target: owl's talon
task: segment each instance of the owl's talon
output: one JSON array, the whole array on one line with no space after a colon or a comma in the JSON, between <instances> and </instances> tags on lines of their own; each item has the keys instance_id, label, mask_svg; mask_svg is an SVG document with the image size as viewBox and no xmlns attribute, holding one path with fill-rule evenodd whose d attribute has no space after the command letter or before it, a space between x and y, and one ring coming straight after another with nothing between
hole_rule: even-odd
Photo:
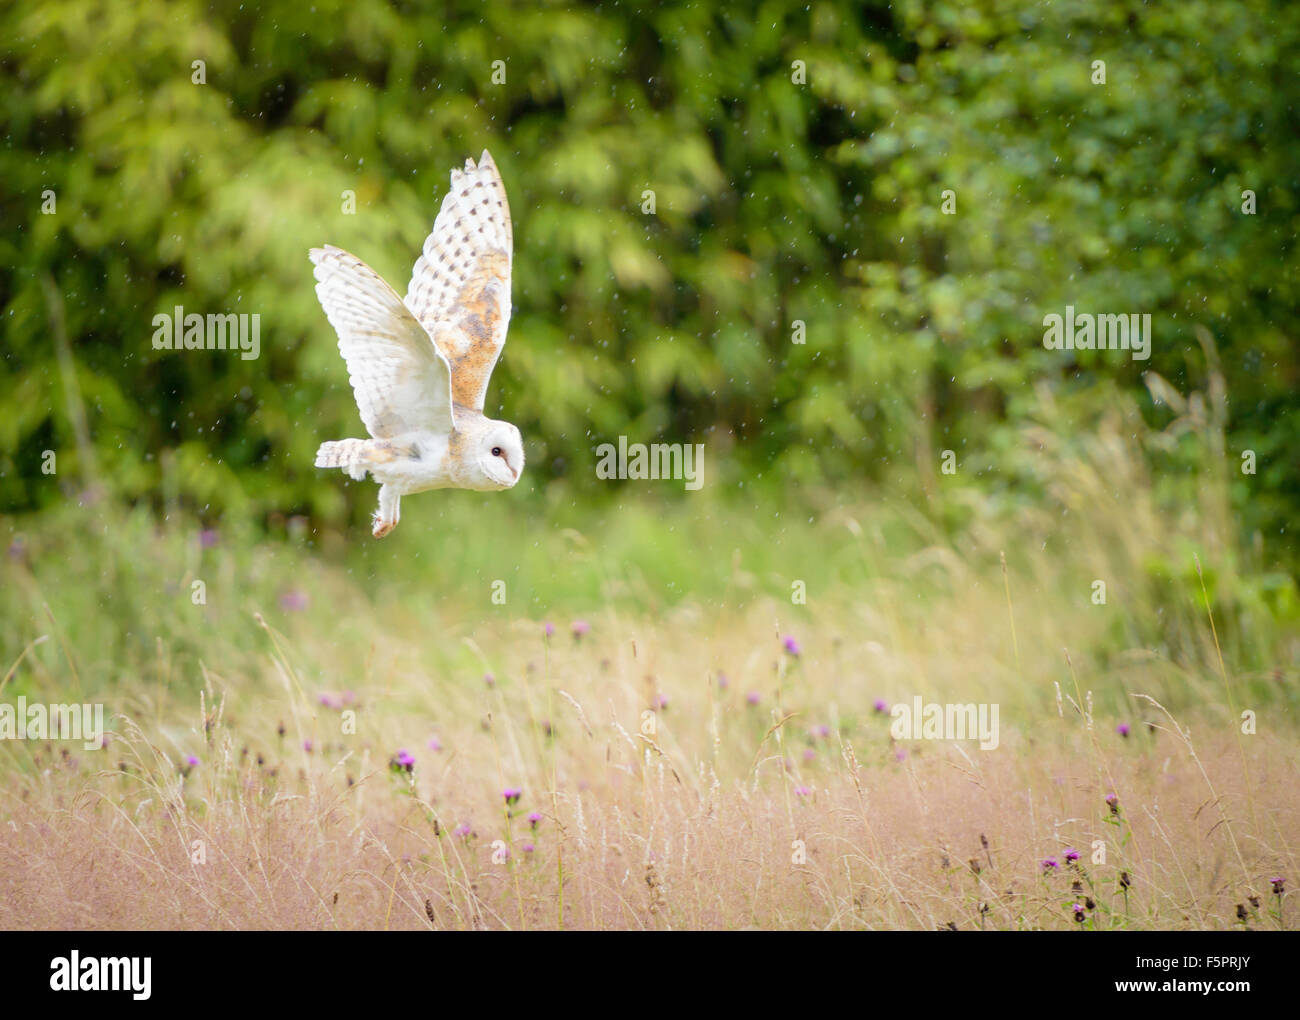
<instances>
[{"instance_id":1,"label":"owl's talon","mask_svg":"<svg viewBox=\"0 0 1300 1020\"><path fill-rule=\"evenodd\" d=\"M396 525L396 520L385 520L378 514L373 515L373 524L372 533L375 538L380 538L384 537L391 532Z\"/></svg>"}]
</instances>

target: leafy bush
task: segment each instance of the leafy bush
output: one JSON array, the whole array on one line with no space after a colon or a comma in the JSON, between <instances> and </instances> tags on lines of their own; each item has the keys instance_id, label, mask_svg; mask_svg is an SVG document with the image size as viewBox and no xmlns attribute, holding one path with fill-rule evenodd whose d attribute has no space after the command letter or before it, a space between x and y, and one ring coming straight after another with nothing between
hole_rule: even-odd
<instances>
[{"instance_id":1,"label":"leafy bush","mask_svg":"<svg viewBox=\"0 0 1300 1020\"><path fill-rule=\"evenodd\" d=\"M502 168L516 222L515 320L487 408L518 423L528 439L532 481L591 487L594 445L616 436L710 443L715 484L815 483L863 477L932 488L941 449L1003 486L1037 387L1056 391L1062 432L1128 390L1158 427L1175 412L1146 398L1145 381L1184 392L1204 386L1215 350L1231 402L1223 453L1243 527L1281 532L1297 512L1296 196L1299 23L1282 2L1146 4L1134 2L764 3L756 14L669 2L648 12L459 3L437 12L374 0L199 5L18 0L0 13L3 211L0 507L32 510L57 494L40 469L43 450L58 451L60 478L105 482L127 499L180 499L203 512L303 512L338 521L349 512L339 481L311 467L316 443L361 429L333 337L313 294L306 248L329 240L359 254L401 290L446 189L448 169L488 147ZM261 314L261 357L153 351L151 318L180 304L188 311ZM1043 317L1065 308L1153 315L1152 356L1044 350ZM1258 455L1257 476L1236 470L1245 449ZM1189 469L1172 449L1162 478ZM1256 193L1256 214L1242 213L1244 190ZM344 191L356 193L356 216L343 213Z\"/></svg>"}]
</instances>

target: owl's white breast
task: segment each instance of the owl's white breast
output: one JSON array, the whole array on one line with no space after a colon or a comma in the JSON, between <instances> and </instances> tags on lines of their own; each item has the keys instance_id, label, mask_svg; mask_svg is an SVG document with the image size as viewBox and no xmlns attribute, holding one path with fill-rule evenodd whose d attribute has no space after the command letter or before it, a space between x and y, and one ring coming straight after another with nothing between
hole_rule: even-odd
<instances>
[{"instance_id":1,"label":"owl's white breast","mask_svg":"<svg viewBox=\"0 0 1300 1020\"><path fill-rule=\"evenodd\" d=\"M395 449L411 451L408 455L398 456L391 461L374 467L371 472L375 480L385 485L391 485L401 496L437 488L455 487L457 483L449 451L449 437L446 433L414 432L393 437L391 441Z\"/></svg>"}]
</instances>

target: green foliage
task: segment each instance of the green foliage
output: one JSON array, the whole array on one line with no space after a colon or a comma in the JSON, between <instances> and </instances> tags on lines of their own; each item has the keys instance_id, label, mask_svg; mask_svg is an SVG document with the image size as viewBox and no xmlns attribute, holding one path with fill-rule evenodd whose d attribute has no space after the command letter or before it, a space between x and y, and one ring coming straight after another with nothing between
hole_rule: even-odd
<instances>
[{"instance_id":1,"label":"green foliage","mask_svg":"<svg viewBox=\"0 0 1300 1020\"><path fill-rule=\"evenodd\" d=\"M316 443L360 430L332 333L315 300L306 248L329 241L359 254L400 290L446 190L448 169L488 147L503 170L516 224L515 320L487 407L517 422L527 437L532 483L593 487L593 446L614 436L709 443L716 485L934 477L942 448L986 472L991 488L1011 484L1023 426L1043 386L1056 394L1062 432L1126 391L1142 395L1149 422L1163 427L1175 411L1146 399L1143 384L1202 391L1218 367L1231 402L1221 455L1233 473L1244 448L1258 453L1258 475L1235 478L1232 505L1244 528L1278 534L1297 511L1296 238L1300 24L1283 2L1145 4L1130 0L1050 3L764 3L754 12L669 2L644 11L459 3L442 10L371 0L198 5L18 0L0 14L3 358L0 362L0 507L35 509L59 491L40 472L41 450L58 450L60 477L106 481L128 499L180 499L203 512L304 512L338 522L350 511L338 478L311 467ZM1153 314L1153 356L1044 350L1042 317L1070 304L1083 311ZM152 350L152 317L177 305L202 313L260 313L262 356ZM1156 482L1194 470L1173 448ZM1242 214L1245 189L1257 193L1257 214ZM206 85L192 83L193 61L206 61ZM356 192L356 216L342 212L344 191ZM1105 60L1106 84L1093 84L1093 61ZM41 213L44 190L55 192L57 212ZM941 212L944 190L955 192L956 214ZM806 323L806 343L792 343L795 320Z\"/></svg>"}]
</instances>

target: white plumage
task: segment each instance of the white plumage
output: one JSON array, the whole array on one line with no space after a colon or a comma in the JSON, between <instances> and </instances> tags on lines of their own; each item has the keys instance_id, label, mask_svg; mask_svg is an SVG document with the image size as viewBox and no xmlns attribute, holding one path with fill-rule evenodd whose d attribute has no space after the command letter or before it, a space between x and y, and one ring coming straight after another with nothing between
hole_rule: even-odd
<instances>
[{"instance_id":1,"label":"white plumage","mask_svg":"<svg viewBox=\"0 0 1300 1020\"><path fill-rule=\"evenodd\" d=\"M415 267L405 300L359 258L331 245L311 250L317 296L335 332L369 440L351 439L323 443L316 455L316 467L340 467L357 480L369 473L382 485L373 534L382 538L399 520L400 496L433 488L455 487L489 491L513 487L525 466L521 438L513 424L489 419L482 414L488 382L505 342L509 318L513 235L504 186L489 153L485 150L476 166L473 160L451 174L451 187Z\"/></svg>"}]
</instances>

